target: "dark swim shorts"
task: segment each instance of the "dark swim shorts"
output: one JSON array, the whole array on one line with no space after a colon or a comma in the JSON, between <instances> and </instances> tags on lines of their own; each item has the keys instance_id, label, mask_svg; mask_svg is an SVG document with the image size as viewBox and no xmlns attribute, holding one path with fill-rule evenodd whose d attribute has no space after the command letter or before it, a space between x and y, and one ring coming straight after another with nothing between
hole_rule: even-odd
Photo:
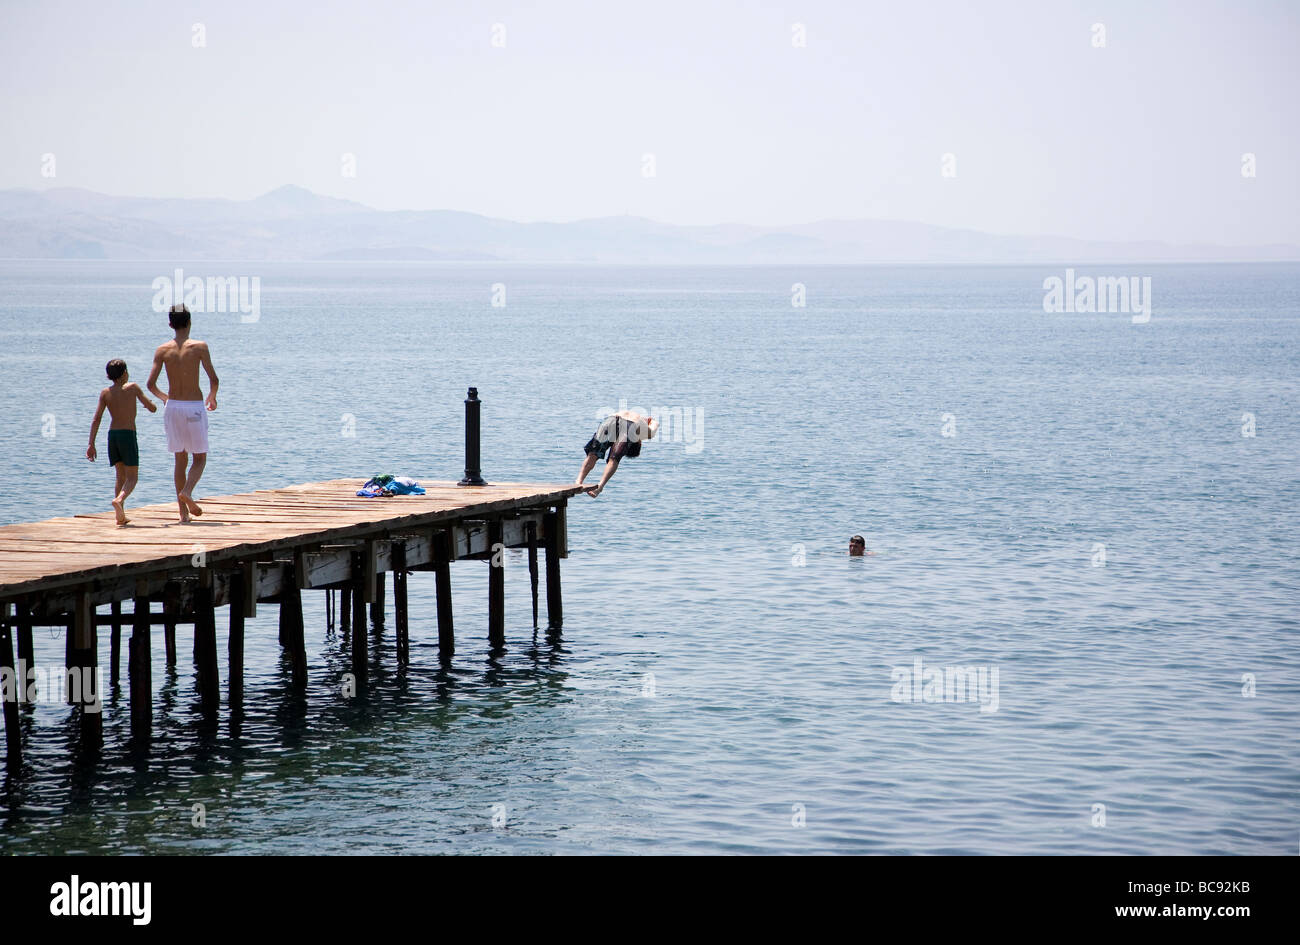
<instances>
[{"instance_id":1,"label":"dark swim shorts","mask_svg":"<svg viewBox=\"0 0 1300 945\"><path fill-rule=\"evenodd\" d=\"M108 457L110 465L114 465L120 462L127 466L139 466L139 460L137 435L135 430L110 430L108 434Z\"/></svg>"},{"instance_id":2,"label":"dark swim shorts","mask_svg":"<svg viewBox=\"0 0 1300 945\"><path fill-rule=\"evenodd\" d=\"M639 438L635 438L634 424L618 416L611 416L603 422L584 448L586 454L594 454L601 459L605 459L607 453L613 450L611 458L620 459L625 457L632 458L639 456L642 444Z\"/></svg>"}]
</instances>

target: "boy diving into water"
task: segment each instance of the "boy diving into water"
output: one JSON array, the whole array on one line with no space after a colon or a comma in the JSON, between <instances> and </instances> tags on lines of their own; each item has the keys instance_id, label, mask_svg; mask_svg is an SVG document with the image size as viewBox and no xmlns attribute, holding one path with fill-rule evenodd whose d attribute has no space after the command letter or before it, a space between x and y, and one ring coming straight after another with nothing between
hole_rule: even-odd
<instances>
[{"instance_id":1,"label":"boy diving into water","mask_svg":"<svg viewBox=\"0 0 1300 945\"><path fill-rule=\"evenodd\" d=\"M596 486L587 488L586 493L595 499L600 494L616 471L622 458L633 458L640 455L642 440L654 438L660 423L654 418L643 416L633 411L625 410L611 415L604 420L584 448L586 456L576 481L581 486L594 467L598 458L604 458L608 455L601 479Z\"/></svg>"},{"instance_id":2,"label":"boy diving into water","mask_svg":"<svg viewBox=\"0 0 1300 945\"><path fill-rule=\"evenodd\" d=\"M157 408L138 385L130 382L126 364L122 359L113 359L106 366L106 375L113 384L101 391L92 423L86 457L93 462L97 459L96 440L103 413L107 409L111 417L108 435L108 458L117 475L112 503L118 527L128 524L123 505L137 484L139 459L137 436L135 426L137 400L151 412L156 412Z\"/></svg>"}]
</instances>

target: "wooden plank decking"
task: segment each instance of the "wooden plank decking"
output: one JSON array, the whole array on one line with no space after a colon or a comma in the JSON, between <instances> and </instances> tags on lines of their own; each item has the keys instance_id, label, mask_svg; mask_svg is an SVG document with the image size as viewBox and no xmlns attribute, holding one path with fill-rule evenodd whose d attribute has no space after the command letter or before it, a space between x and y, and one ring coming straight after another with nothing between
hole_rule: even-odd
<instances>
[{"instance_id":1,"label":"wooden plank decking","mask_svg":"<svg viewBox=\"0 0 1300 945\"><path fill-rule=\"evenodd\" d=\"M52 591L109 578L125 578L187 565L199 549L205 554L209 566L276 551L375 535L387 531L413 530L443 522L509 515L512 511L561 504L582 490L572 484L502 483L476 487L419 479L427 495L364 499L355 495L364 479L341 479L231 495L199 498L205 515L189 524L178 523L175 503L128 508L129 526L116 527L111 511L0 527L0 600Z\"/></svg>"},{"instance_id":2,"label":"wooden plank decking","mask_svg":"<svg viewBox=\"0 0 1300 945\"><path fill-rule=\"evenodd\" d=\"M292 661L292 690L299 696L306 692L308 668L304 639L302 591L341 591L342 629L350 638L353 680L365 680L371 658L364 605L371 604L371 625L383 625L385 574L392 571L398 665L409 662L407 575L414 570L436 572L439 658L446 661L455 653L449 564L460 559L489 560L488 642L494 653L505 648L503 547L527 548L536 631L539 543L545 548L548 631L562 625L559 559L567 555L565 506L581 487L561 484L511 483L465 487L449 482L424 481L425 496L357 497L363 479L343 479L199 499L205 514L191 522L181 523L172 503L128 509L129 525L118 527L111 512L0 526L0 677L19 679L33 663L32 626L66 626L65 665L70 674L92 672L98 664L98 625L111 626L111 679L117 683L122 628L131 628L128 659L133 737L147 737L151 727L151 626L163 624L168 666L176 664L175 625L193 624L197 688L205 714L216 711L220 699L215 608L229 604L229 701L236 706L243 698L244 619L255 615L259 600L277 603L280 642ZM23 753L15 684L3 688L7 766L20 767ZM102 698L97 686L82 692L81 736L87 746L100 745ZM96 614L103 604L114 605L111 615ZM121 613L125 601L133 602L132 614Z\"/></svg>"}]
</instances>

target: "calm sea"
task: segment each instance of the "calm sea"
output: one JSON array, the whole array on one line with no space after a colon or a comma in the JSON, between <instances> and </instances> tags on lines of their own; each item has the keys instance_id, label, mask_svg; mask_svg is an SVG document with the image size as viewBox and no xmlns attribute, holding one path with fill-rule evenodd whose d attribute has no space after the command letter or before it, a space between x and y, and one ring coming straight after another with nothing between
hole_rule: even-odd
<instances>
[{"instance_id":1,"label":"calm sea","mask_svg":"<svg viewBox=\"0 0 1300 945\"><path fill-rule=\"evenodd\" d=\"M108 698L101 760L73 762L71 711L42 705L28 718L26 769L0 789L0 853L1295 853L1300 842L1300 388L1300 266L1289 265L1081 267L1079 274L1152 277L1152 320L1135 326L1127 314L1044 314L1042 281L1063 267L616 268L493 264L194 264L186 275L260 277L260 318L198 314L195 335L208 340L222 381L202 495L385 472L451 480L462 475L462 401L470 384L483 398L483 474L490 480L570 481L601 412L623 405L681 412L675 431L624 464L603 497L571 501L563 639L533 634L525 561L507 559L508 653L493 661L486 650L486 564L465 561L452 568L459 648L449 668L438 662L431 574L412 576L412 667L396 673L391 629L375 641L378 669L366 699L338 695L348 660L326 626L322 595L306 595L311 690L305 708L291 701L271 604L249 626L246 714L240 732L200 725L187 633L175 674L166 673L155 634L156 737L147 755L129 753L125 688ZM105 361L120 356L143 383L154 346L169 336L150 287L172 264L0 262L0 524L108 508L112 472L82 457ZM170 473L160 417L141 415L141 503L170 501ZM984 670L983 703L910 686L917 659L923 668ZM37 629L38 659L61 661L62 633ZM857 532L878 555L850 561L846 539ZM794 284L806 286L806 307L791 305Z\"/></svg>"}]
</instances>

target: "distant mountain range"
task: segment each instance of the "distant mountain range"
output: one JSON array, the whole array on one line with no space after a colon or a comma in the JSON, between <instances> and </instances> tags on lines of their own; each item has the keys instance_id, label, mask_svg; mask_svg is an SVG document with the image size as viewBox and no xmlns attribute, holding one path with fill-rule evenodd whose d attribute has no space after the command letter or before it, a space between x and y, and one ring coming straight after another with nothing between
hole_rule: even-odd
<instances>
[{"instance_id":1,"label":"distant mountain range","mask_svg":"<svg viewBox=\"0 0 1300 945\"><path fill-rule=\"evenodd\" d=\"M908 222L864 220L838 220L774 227L734 224L678 226L626 215L560 223L522 223L456 211L380 211L352 201L318 195L297 186L284 186L249 201L116 197L76 188L0 190L0 258L163 260L494 260L552 262L766 264L855 263L1100 263L1142 261L1300 261L1300 247L1282 244L1242 247L1154 242L1099 242L1052 236L1008 236Z\"/></svg>"}]
</instances>

